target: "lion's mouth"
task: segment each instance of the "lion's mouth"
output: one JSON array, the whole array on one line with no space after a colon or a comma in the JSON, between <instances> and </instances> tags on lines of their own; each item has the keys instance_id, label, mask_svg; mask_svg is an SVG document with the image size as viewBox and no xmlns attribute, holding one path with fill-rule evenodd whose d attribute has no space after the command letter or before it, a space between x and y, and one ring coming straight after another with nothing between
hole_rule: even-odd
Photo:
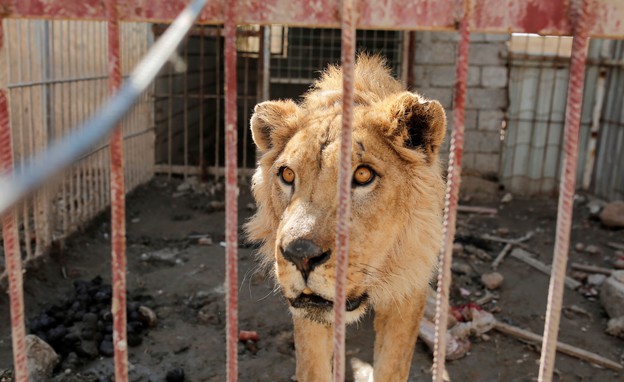
<instances>
[{"instance_id":1,"label":"lion's mouth","mask_svg":"<svg viewBox=\"0 0 624 382\"><path fill-rule=\"evenodd\" d=\"M305 294L301 293L296 299L289 299L290 305L295 308L310 309L312 308L317 309L331 310L333 307L333 302L315 294ZM345 306L347 312L353 311L359 308L368 298L368 294L364 293L358 297L347 299Z\"/></svg>"}]
</instances>

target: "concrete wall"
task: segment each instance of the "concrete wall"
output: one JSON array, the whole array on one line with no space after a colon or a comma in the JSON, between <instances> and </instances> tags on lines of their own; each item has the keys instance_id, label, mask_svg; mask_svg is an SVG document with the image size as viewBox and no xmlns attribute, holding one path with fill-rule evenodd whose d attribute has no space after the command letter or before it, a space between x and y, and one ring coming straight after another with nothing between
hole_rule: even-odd
<instances>
[{"instance_id":1,"label":"concrete wall","mask_svg":"<svg viewBox=\"0 0 624 382\"><path fill-rule=\"evenodd\" d=\"M508 35L472 34L470 47L465 122L466 133L463 160L463 172L465 176L462 187L474 194L481 193L492 194L498 187L497 183L483 180L497 180L499 175L501 151L500 131L508 104L508 88L507 47ZM439 32L416 32L416 47L414 65L414 89L425 96L440 101L447 111L448 125L448 137L441 151L441 155L445 164L448 156L452 123L452 103L455 80L455 70L456 52L458 37L457 33Z\"/></svg>"}]
</instances>

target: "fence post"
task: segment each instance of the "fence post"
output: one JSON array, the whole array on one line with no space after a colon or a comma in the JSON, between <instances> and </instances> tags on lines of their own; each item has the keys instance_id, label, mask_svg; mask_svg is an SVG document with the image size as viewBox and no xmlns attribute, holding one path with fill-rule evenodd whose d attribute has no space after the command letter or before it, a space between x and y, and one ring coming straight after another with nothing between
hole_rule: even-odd
<instances>
[{"instance_id":1,"label":"fence post","mask_svg":"<svg viewBox=\"0 0 624 382\"><path fill-rule=\"evenodd\" d=\"M113 337L115 368L115 381L120 382L128 381L128 367L126 321L126 235L125 218L125 182L124 169L123 132L119 123L113 133L110 141L111 211L112 284L113 288L112 304L113 326ZM116 0L106 0L107 14L108 46L108 85L111 96L117 92L121 84L120 44L118 10Z\"/></svg>"},{"instance_id":2,"label":"fence post","mask_svg":"<svg viewBox=\"0 0 624 382\"><path fill-rule=\"evenodd\" d=\"M452 250L455 233L458 201L461 176L462 159L464 142L464 122L470 37L468 25L470 10L470 0L458 0L457 9L460 15L459 28L460 38L457 51L456 70L456 79L453 103L453 130L451 138L445 201L444 222L444 239L439 258L436 304L434 357L432 381L442 382L445 368L446 342L446 334L448 317L449 292L451 279Z\"/></svg>"},{"instance_id":3,"label":"fence post","mask_svg":"<svg viewBox=\"0 0 624 382\"><path fill-rule=\"evenodd\" d=\"M237 255L238 238L237 199L238 195L237 172L237 70L236 61L237 57L236 46L236 26L235 13L237 4L236 0L230 0L227 6L224 29L225 67L225 112L226 122L225 131L226 153L225 158L226 164L226 300L227 318L226 322L227 382L237 382L238 374L237 350L238 336L238 282Z\"/></svg>"},{"instance_id":4,"label":"fence post","mask_svg":"<svg viewBox=\"0 0 624 382\"><path fill-rule=\"evenodd\" d=\"M562 301L564 290L564 282L568 257L576 177L579 131L588 43L588 33L590 21L590 6L593 1L587 0L578 0L573 24L574 31L567 100L564 136L563 172L560 180L559 197L554 254L551 273L543 341L541 353L539 373L539 381L551 381L554 367Z\"/></svg>"},{"instance_id":5,"label":"fence post","mask_svg":"<svg viewBox=\"0 0 624 382\"><path fill-rule=\"evenodd\" d=\"M28 382L28 377L26 357L24 310L22 265L18 230L15 209L11 208L2 215L2 230L9 289L12 348L16 382ZM8 75L6 61L7 57L5 49L4 26L2 18L0 18L0 176L6 176L13 171L13 145L9 114L8 98L6 85Z\"/></svg>"}]
</instances>

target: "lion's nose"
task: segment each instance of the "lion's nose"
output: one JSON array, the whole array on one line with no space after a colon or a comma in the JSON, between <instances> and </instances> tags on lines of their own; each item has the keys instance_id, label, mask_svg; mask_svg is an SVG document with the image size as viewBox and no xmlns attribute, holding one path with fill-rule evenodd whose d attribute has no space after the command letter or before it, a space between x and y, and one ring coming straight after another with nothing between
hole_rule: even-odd
<instances>
[{"instance_id":1,"label":"lion's nose","mask_svg":"<svg viewBox=\"0 0 624 382\"><path fill-rule=\"evenodd\" d=\"M301 239L297 239L286 246L283 250L283 255L285 259L293 263L302 274L306 281L310 272L316 267L322 264L328 260L330 256L331 251L323 251L321 247L318 246L310 240Z\"/></svg>"}]
</instances>

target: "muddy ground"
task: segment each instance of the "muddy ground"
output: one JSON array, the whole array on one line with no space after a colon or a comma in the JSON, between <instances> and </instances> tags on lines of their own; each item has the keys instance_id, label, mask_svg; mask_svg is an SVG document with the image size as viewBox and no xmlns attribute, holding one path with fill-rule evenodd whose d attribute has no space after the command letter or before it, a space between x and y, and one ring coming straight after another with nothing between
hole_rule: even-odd
<instances>
[{"instance_id":1,"label":"muddy ground","mask_svg":"<svg viewBox=\"0 0 624 382\"><path fill-rule=\"evenodd\" d=\"M225 375L223 282L224 278L224 249L219 243L224 237L224 212L211 200L219 200L219 189L214 197L191 191L179 193L181 181L158 178L138 189L128 199L127 222L128 284L130 296L152 308L158 316L158 325L145 335L142 345L129 349L131 381L164 381L167 371L183 367L187 381L225 381ZM258 331L260 338L256 351L239 344L240 381L290 381L295 369L291 323L286 304L274 290L273 282L258 270L254 260L254 247L244 246L240 249L239 275L240 329ZM66 241L62 249L38 265L27 270L25 284L26 314L29 319L61 299L72 287L75 279L89 280L99 274L110 283L110 230L107 216L102 216L82 231ZM521 237L532 229L536 234L526 243L542 262L551 263L557 205L556 199L516 199L503 205L497 200L477 203L500 209L496 216L460 214L459 234L470 236L506 233L509 238ZM538 349L491 330L487 339L473 338L471 351L465 358L447 363L452 381L537 381L539 357ZM500 320L540 334L543 328L549 277L508 256L499 269L505 278L497 301L484 305ZM567 289L564 298L564 308L576 306L589 314L565 310L561 320L560 340L619 362L624 359L624 341L605 334L607 317L598 300ZM591 219L586 205L582 200L576 203L571 248L578 242L597 245L601 254L580 253L572 249L570 262L583 262L611 268L615 251L605 243L624 242L624 232L603 229L597 220ZM565 355L557 355L555 381L623 381L624 376ZM54 381L112 381L112 358L101 357L85 363L65 363L58 367ZM347 344L348 357L354 356L372 362L373 336L371 314L362 323L349 329ZM455 276L452 297L455 304L476 300L485 294L476 272L472 275ZM11 368L11 355L8 302L6 292L0 295L0 371ZM430 381L431 354L420 340L416 347L410 381ZM163 249L170 248L177 252L175 264L142 261L140 255ZM243 222L252 212L246 207L251 201L248 189L241 187L239 220ZM456 262L471 262L475 271L482 273L490 271L490 262L458 256ZM494 258L504 245L495 243L480 244ZM215 244L201 246L194 235L208 234Z\"/></svg>"}]
</instances>

